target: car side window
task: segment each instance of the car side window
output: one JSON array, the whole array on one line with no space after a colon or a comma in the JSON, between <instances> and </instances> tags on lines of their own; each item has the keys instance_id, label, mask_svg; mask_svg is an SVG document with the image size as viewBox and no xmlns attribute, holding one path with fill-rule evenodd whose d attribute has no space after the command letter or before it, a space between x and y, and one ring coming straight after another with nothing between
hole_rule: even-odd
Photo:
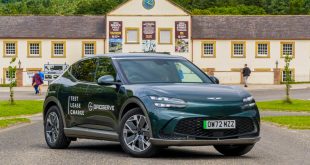
<instances>
[{"instance_id":1,"label":"car side window","mask_svg":"<svg viewBox=\"0 0 310 165\"><path fill-rule=\"evenodd\" d=\"M99 58L97 70L95 80L99 80L98 79L103 76L110 75L114 77L116 80L116 72L113 66L112 61L110 58Z\"/></svg>"},{"instance_id":2,"label":"car side window","mask_svg":"<svg viewBox=\"0 0 310 165\"><path fill-rule=\"evenodd\" d=\"M77 63L73 65L71 69L71 73L77 80L89 82L93 82L95 77L96 67L96 61L98 61L94 58L92 59L88 59Z\"/></svg>"},{"instance_id":3,"label":"car side window","mask_svg":"<svg viewBox=\"0 0 310 165\"><path fill-rule=\"evenodd\" d=\"M178 72L179 77L181 81L181 82L185 83L198 82L202 83L203 81L199 76L191 71L188 67L183 64L179 62L176 62L175 65Z\"/></svg>"}]
</instances>

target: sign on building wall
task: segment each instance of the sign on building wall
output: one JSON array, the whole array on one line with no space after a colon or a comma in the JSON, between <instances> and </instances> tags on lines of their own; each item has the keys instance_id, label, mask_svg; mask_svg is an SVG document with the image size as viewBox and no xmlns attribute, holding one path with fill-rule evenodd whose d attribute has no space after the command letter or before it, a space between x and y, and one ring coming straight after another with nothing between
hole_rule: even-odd
<instances>
[{"instance_id":1,"label":"sign on building wall","mask_svg":"<svg viewBox=\"0 0 310 165\"><path fill-rule=\"evenodd\" d=\"M175 33L176 41L175 52L179 52L184 53L189 52L189 36L188 21L176 21L175 24Z\"/></svg>"},{"instance_id":2,"label":"sign on building wall","mask_svg":"<svg viewBox=\"0 0 310 165\"><path fill-rule=\"evenodd\" d=\"M143 21L142 24L142 50L145 52L156 52L156 22L154 21Z\"/></svg>"},{"instance_id":3,"label":"sign on building wall","mask_svg":"<svg viewBox=\"0 0 310 165\"><path fill-rule=\"evenodd\" d=\"M123 42L122 33L122 21L110 21L109 24L109 52L113 52L117 53L122 52L122 40Z\"/></svg>"}]
</instances>

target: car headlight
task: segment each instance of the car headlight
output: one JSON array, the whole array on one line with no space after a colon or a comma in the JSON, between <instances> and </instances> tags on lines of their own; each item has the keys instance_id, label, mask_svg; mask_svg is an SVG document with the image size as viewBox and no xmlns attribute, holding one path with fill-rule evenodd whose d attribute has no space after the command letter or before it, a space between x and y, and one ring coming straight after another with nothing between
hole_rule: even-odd
<instances>
[{"instance_id":1,"label":"car headlight","mask_svg":"<svg viewBox=\"0 0 310 165\"><path fill-rule=\"evenodd\" d=\"M251 97L247 97L243 99L244 104L245 103L249 103L254 101L254 100L253 96L249 96Z\"/></svg>"},{"instance_id":2,"label":"car headlight","mask_svg":"<svg viewBox=\"0 0 310 165\"><path fill-rule=\"evenodd\" d=\"M161 108L182 108L186 107L186 102L184 100L175 98L161 97L154 96L150 96L151 100L153 100L155 106Z\"/></svg>"},{"instance_id":3,"label":"car headlight","mask_svg":"<svg viewBox=\"0 0 310 165\"><path fill-rule=\"evenodd\" d=\"M255 100L254 100L253 96L249 96L251 97L247 97L243 99L243 104L242 109L247 109L252 108L256 106Z\"/></svg>"}]
</instances>

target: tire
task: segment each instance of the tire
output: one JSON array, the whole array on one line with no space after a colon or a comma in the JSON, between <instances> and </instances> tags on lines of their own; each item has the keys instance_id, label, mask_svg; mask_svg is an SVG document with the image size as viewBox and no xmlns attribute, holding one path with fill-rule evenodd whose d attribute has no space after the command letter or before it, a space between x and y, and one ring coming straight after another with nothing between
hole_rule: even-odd
<instances>
[{"instance_id":1,"label":"tire","mask_svg":"<svg viewBox=\"0 0 310 165\"><path fill-rule=\"evenodd\" d=\"M251 150L254 146L256 144L250 144L248 145L215 145L214 147L217 151L226 156L241 156L246 154L251 151Z\"/></svg>"},{"instance_id":2,"label":"tire","mask_svg":"<svg viewBox=\"0 0 310 165\"><path fill-rule=\"evenodd\" d=\"M44 118L44 130L45 140L50 149L63 149L68 148L71 142L71 140L65 136L64 131L64 127L63 120L59 112L59 110L57 106L53 106L48 109L48 110L45 117Z\"/></svg>"},{"instance_id":3,"label":"tire","mask_svg":"<svg viewBox=\"0 0 310 165\"><path fill-rule=\"evenodd\" d=\"M129 154L134 157L150 157L156 154L157 150L157 148L150 143L150 132L151 130L145 116L140 108L135 108L130 110L125 114L121 120L120 127L119 136L121 146L125 152ZM141 126L136 126L139 125Z\"/></svg>"}]
</instances>

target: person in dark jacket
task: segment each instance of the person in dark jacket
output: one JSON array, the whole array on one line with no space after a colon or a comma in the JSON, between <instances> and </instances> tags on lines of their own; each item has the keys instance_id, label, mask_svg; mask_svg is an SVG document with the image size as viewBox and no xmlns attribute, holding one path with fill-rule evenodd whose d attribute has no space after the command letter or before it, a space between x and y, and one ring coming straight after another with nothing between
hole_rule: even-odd
<instances>
[{"instance_id":1,"label":"person in dark jacket","mask_svg":"<svg viewBox=\"0 0 310 165\"><path fill-rule=\"evenodd\" d=\"M43 85L43 82L39 74L37 72L33 77L32 84L35 90L35 94L41 94L41 90L40 92L39 87L42 83Z\"/></svg>"},{"instance_id":2,"label":"person in dark jacket","mask_svg":"<svg viewBox=\"0 0 310 165\"><path fill-rule=\"evenodd\" d=\"M242 73L244 81L244 87L248 87L248 86L247 82L249 77L250 77L251 71L249 67L248 67L246 63L245 66L242 70Z\"/></svg>"}]
</instances>

